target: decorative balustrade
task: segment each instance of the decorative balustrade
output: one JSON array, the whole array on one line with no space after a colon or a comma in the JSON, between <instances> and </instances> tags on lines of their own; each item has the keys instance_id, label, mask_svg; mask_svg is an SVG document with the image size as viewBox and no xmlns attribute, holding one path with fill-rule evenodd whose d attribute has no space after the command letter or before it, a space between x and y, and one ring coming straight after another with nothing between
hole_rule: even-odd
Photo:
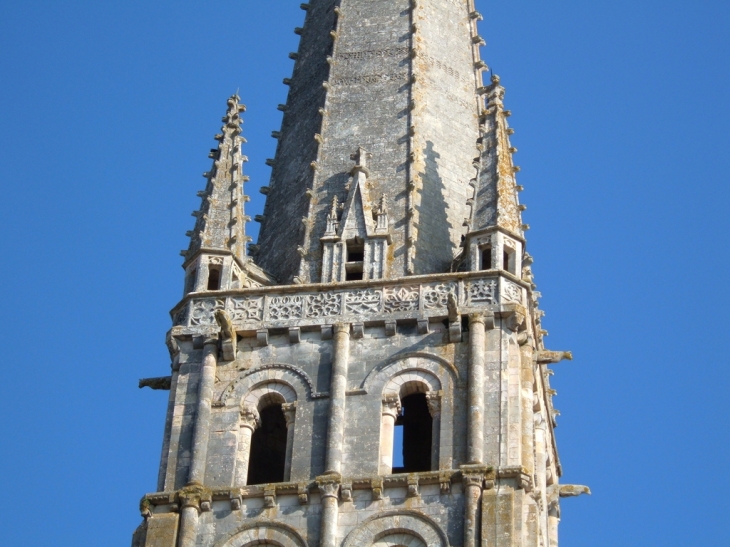
<instances>
[{"instance_id":1,"label":"decorative balustrade","mask_svg":"<svg viewBox=\"0 0 730 547\"><path fill-rule=\"evenodd\" d=\"M304 285L294 285L225 291L215 291L189 294L171 313L175 327L206 327L216 325L214 314L219 309L225 310L237 328L242 330L296 326L312 326L345 322L358 322L363 323L393 319L414 319L446 316L449 292L453 294L461 313L484 309L498 310L500 305L514 303L526 305L526 284L515 281L500 273L475 272L467 274L445 274L438 276L423 276L424 281L414 277L363 283Z\"/></svg>"}]
</instances>

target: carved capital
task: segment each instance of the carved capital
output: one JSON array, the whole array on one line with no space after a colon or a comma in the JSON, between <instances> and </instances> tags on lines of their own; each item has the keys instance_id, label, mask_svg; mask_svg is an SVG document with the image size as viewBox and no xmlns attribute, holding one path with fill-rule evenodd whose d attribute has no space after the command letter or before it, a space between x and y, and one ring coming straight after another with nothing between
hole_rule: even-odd
<instances>
[{"instance_id":1,"label":"carved capital","mask_svg":"<svg viewBox=\"0 0 730 547\"><path fill-rule=\"evenodd\" d=\"M260 417L258 412L256 408L250 405L242 406L240 413L241 419L241 427L245 427L249 428L253 431L257 429L260 425Z\"/></svg>"},{"instance_id":2,"label":"carved capital","mask_svg":"<svg viewBox=\"0 0 730 547\"><path fill-rule=\"evenodd\" d=\"M439 390L440 391L430 391L425 394L429 412L432 418L436 418L440 417L441 411L441 401L443 392Z\"/></svg>"},{"instance_id":3,"label":"carved capital","mask_svg":"<svg viewBox=\"0 0 730 547\"><path fill-rule=\"evenodd\" d=\"M487 476L490 475L490 468L478 465L461 465L462 480L465 488L472 487L477 487L481 489Z\"/></svg>"},{"instance_id":4,"label":"carved capital","mask_svg":"<svg viewBox=\"0 0 730 547\"><path fill-rule=\"evenodd\" d=\"M297 404L296 400L295 402L282 404L281 406L286 422L286 427L288 428L295 423L295 419Z\"/></svg>"},{"instance_id":5,"label":"carved capital","mask_svg":"<svg viewBox=\"0 0 730 547\"><path fill-rule=\"evenodd\" d=\"M323 498L332 497L337 499L341 482L341 476L338 474L330 474L328 475L323 475L316 478L316 483L322 497Z\"/></svg>"},{"instance_id":6,"label":"carved capital","mask_svg":"<svg viewBox=\"0 0 730 547\"><path fill-rule=\"evenodd\" d=\"M182 508L193 507L199 512L210 510L210 505L212 498L212 492L199 483L193 482L178 491L177 497L179 506Z\"/></svg>"},{"instance_id":7,"label":"carved capital","mask_svg":"<svg viewBox=\"0 0 730 547\"><path fill-rule=\"evenodd\" d=\"M387 415L395 418L400 413L401 409L401 404L399 396L393 393L391 394L387 394L383 396L382 405L382 411L383 415Z\"/></svg>"}]
</instances>

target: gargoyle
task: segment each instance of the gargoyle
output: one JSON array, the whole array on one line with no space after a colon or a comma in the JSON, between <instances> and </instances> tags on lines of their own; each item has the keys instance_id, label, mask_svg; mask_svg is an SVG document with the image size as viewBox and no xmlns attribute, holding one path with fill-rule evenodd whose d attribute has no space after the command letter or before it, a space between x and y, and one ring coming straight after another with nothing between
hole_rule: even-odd
<instances>
[{"instance_id":1,"label":"gargoyle","mask_svg":"<svg viewBox=\"0 0 730 547\"><path fill-rule=\"evenodd\" d=\"M459 321L460 317L457 306L457 301L455 296L453 293L449 292L447 296L447 302L448 318L450 322L455 322Z\"/></svg>"},{"instance_id":2,"label":"gargoyle","mask_svg":"<svg viewBox=\"0 0 730 547\"><path fill-rule=\"evenodd\" d=\"M235 336L235 330L228 314L224 310L220 309L215 311L215 318L221 330L224 339L233 339Z\"/></svg>"}]
</instances>

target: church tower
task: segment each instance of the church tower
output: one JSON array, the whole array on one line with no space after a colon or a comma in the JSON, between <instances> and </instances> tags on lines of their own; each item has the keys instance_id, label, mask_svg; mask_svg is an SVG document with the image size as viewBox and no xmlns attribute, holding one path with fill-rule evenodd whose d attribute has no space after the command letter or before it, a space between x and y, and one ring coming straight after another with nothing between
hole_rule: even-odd
<instances>
[{"instance_id":1,"label":"church tower","mask_svg":"<svg viewBox=\"0 0 730 547\"><path fill-rule=\"evenodd\" d=\"M283 80L290 88L283 116L269 185L260 189L267 196L258 243L248 244L241 114L246 110L236 94L229 99L213 160L184 259L184 295L172 311L173 326L168 335L172 376L142 380L139 384L170 391L157 490L141 499L143 522L134 534L132 547L246 547L258 544L285 547L556 547L560 498L589 492L586 487L560 484L561 468L554 436L557 412L553 407L549 365L572 357L568 351L547 351L526 239L510 136L504 89L497 75L484 82L474 0L314 0L301 6L306 14L292 77Z\"/></svg>"}]
</instances>

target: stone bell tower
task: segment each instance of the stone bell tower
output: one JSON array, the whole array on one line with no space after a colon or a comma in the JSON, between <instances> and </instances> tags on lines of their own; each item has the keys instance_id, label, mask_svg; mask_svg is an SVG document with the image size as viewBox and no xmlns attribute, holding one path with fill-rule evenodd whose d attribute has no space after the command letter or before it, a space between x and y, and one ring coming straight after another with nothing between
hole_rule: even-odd
<instances>
[{"instance_id":1,"label":"stone bell tower","mask_svg":"<svg viewBox=\"0 0 730 547\"><path fill-rule=\"evenodd\" d=\"M481 19L471 0L314 0L300 7L307 11L294 67L281 127L269 185L260 190L267 195L259 242L247 246L241 115L245 110L237 95L230 98L210 170L184 259L184 298L172 309L173 326L168 335L172 376L142 380L139 385L170 390L157 492L145 494L140 505L144 520L133 536L133 547L307 547L403 546L418 547L556 547L560 498L589 492L585 486L561 485L549 364L572 358L569 352L547 350L526 241L512 148L503 88L497 76L484 86L476 22Z\"/></svg>"}]
</instances>

